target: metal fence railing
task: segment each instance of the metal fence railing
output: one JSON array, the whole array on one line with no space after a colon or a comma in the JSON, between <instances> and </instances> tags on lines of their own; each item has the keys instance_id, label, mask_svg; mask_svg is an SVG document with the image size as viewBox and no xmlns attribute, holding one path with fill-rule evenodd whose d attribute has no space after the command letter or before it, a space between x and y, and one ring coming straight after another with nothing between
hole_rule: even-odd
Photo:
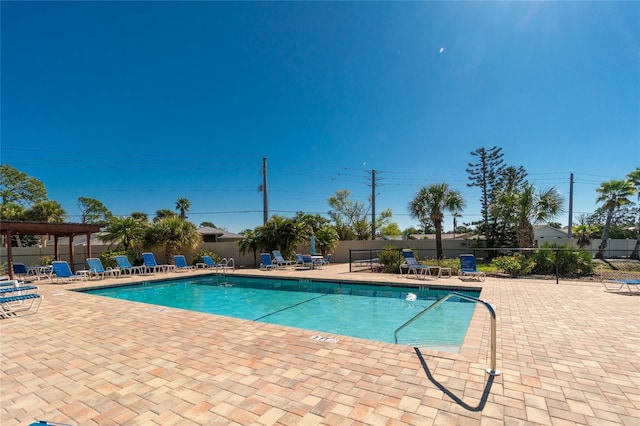
<instances>
[{"instance_id":1,"label":"metal fence railing","mask_svg":"<svg viewBox=\"0 0 640 426\"><path fill-rule=\"evenodd\" d=\"M463 250L459 249L452 250L443 249L443 257L438 260L436 250L431 248L423 249L412 249L416 258L426 264L440 265L444 262L449 262L449 266L456 261L460 254L473 254L477 261L479 268L498 273L505 272L498 269L496 265L501 263L498 258L506 256L513 257L516 253L522 255L523 263L527 262L530 269L521 276L532 275L544 279L555 279L556 284L560 278L585 278L601 280L609 279L640 279L640 260L629 258L629 250L608 251L608 256L603 259L597 258L598 250L594 249L587 250L571 247L549 247L521 248L505 247L497 248L469 247ZM390 257L401 265L403 260L402 253L403 247L390 245L383 249L349 249L349 257L350 271L375 270L383 269L380 253L384 251L390 251L396 253Z\"/></svg>"}]
</instances>

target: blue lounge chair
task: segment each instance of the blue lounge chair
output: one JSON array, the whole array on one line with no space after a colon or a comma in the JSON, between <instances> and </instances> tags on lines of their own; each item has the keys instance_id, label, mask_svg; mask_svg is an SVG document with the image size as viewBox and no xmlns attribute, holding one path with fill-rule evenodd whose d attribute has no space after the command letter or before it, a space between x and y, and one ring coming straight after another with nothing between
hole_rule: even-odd
<instances>
[{"instance_id":1,"label":"blue lounge chair","mask_svg":"<svg viewBox=\"0 0 640 426\"><path fill-rule=\"evenodd\" d=\"M261 260L260 269L276 269L277 265L272 262L271 255L268 253L262 253L261 256Z\"/></svg>"},{"instance_id":2,"label":"blue lounge chair","mask_svg":"<svg viewBox=\"0 0 640 426\"><path fill-rule=\"evenodd\" d=\"M285 267L296 263L296 261L283 259L284 258L279 250L273 250L272 253L276 263L279 266L283 266Z\"/></svg>"},{"instance_id":3,"label":"blue lounge chair","mask_svg":"<svg viewBox=\"0 0 640 426\"><path fill-rule=\"evenodd\" d=\"M120 276L120 269L109 268L105 269L100 259L98 258L87 258L86 260L89 270L90 276L95 276L100 278L104 278L107 276L114 278L117 276Z\"/></svg>"},{"instance_id":4,"label":"blue lounge chair","mask_svg":"<svg viewBox=\"0 0 640 426\"><path fill-rule=\"evenodd\" d=\"M405 267L407 270L407 277L413 272L417 278L420 273L424 277L428 274L431 275L431 271L432 267L425 265L421 265L416 259L412 250L403 250L402 254L405 260L404 264L400 266L400 275Z\"/></svg>"},{"instance_id":5,"label":"blue lounge chair","mask_svg":"<svg viewBox=\"0 0 640 426\"><path fill-rule=\"evenodd\" d=\"M159 272L157 271L166 272L170 270L175 269L175 265L162 264L158 264L153 253L148 252L146 253L142 253L142 258L144 265L148 271Z\"/></svg>"},{"instance_id":6,"label":"blue lounge chair","mask_svg":"<svg viewBox=\"0 0 640 426\"><path fill-rule=\"evenodd\" d=\"M628 291L631 293L640 293L640 280L636 279L606 279L602 281L607 291L618 291L622 289L626 286ZM619 286L616 288L609 287L612 285Z\"/></svg>"},{"instance_id":7,"label":"blue lounge chair","mask_svg":"<svg viewBox=\"0 0 640 426\"><path fill-rule=\"evenodd\" d=\"M306 265L304 256L301 254L296 254L296 259L295 268L298 269L309 269L311 268L311 264L307 264Z\"/></svg>"},{"instance_id":8,"label":"blue lounge chair","mask_svg":"<svg viewBox=\"0 0 640 426\"><path fill-rule=\"evenodd\" d=\"M467 277L475 278L481 281L485 281L486 275L484 272L477 270L475 256L472 254L463 254L459 256L460 265L459 276L460 279Z\"/></svg>"},{"instance_id":9,"label":"blue lounge chair","mask_svg":"<svg viewBox=\"0 0 640 426\"><path fill-rule=\"evenodd\" d=\"M88 275L84 274L74 274L71 270L68 263L65 261L52 261L53 274L50 279L57 282L64 281L72 281L81 280L83 281L88 279Z\"/></svg>"},{"instance_id":10,"label":"blue lounge chair","mask_svg":"<svg viewBox=\"0 0 640 426\"><path fill-rule=\"evenodd\" d=\"M186 259L184 255L175 255L174 258L175 265L176 271L181 272L181 271L196 270L195 266L189 265L187 263Z\"/></svg>"},{"instance_id":11,"label":"blue lounge chair","mask_svg":"<svg viewBox=\"0 0 640 426\"><path fill-rule=\"evenodd\" d=\"M43 298L39 293L38 287L29 285L25 286L21 285L16 285L12 286L4 286L0 287L0 318L8 318L18 316L25 316L37 313ZM31 310L35 304L35 310Z\"/></svg>"},{"instance_id":12,"label":"blue lounge chair","mask_svg":"<svg viewBox=\"0 0 640 426\"><path fill-rule=\"evenodd\" d=\"M332 254L328 254L324 259L319 262L320 263L323 265L329 265L331 260Z\"/></svg>"},{"instance_id":13,"label":"blue lounge chair","mask_svg":"<svg viewBox=\"0 0 640 426\"><path fill-rule=\"evenodd\" d=\"M13 265L13 270L14 276L15 276L19 277L26 281L29 271L27 267L26 267L24 263L14 262Z\"/></svg>"},{"instance_id":14,"label":"blue lounge chair","mask_svg":"<svg viewBox=\"0 0 640 426\"><path fill-rule=\"evenodd\" d=\"M126 255L116 255L115 259L122 274L123 273L133 275L134 273L143 274L146 272L146 268L142 265L138 266L132 266L129 259Z\"/></svg>"},{"instance_id":15,"label":"blue lounge chair","mask_svg":"<svg viewBox=\"0 0 640 426\"><path fill-rule=\"evenodd\" d=\"M214 261L209 255L203 255L202 258L203 262L196 265L198 267L206 268L219 269L218 268L226 270L228 268L235 269L233 257L228 259L224 258L218 262Z\"/></svg>"},{"instance_id":16,"label":"blue lounge chair","mask_svg":"<svg viewBox=\"0 0 640 426\"><path fill-rule=\"evenodd\" d=\"M207 255L203 255L202 258L203 262L198 265L201 265L205 268L216 268L221 266L214 261L211 256Z\"/></svg>"},{"instance_id":17,"label":"blue lounge chair","mask_svg":"<svg viewBox=\"0 0 640 426\"><path fill-rule=\"evenodd\" d=\"M302 255L303 262L302 264L304 269L314 269L317 265L312 256L313 255Z\"/></svg>"}]
</instances>

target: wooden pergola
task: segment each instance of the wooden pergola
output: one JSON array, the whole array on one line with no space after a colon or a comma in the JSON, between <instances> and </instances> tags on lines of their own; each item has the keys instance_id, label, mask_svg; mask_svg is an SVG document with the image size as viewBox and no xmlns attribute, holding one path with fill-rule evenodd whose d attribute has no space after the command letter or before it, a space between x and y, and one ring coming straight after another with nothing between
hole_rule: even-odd
<instances>
[{"instance_id":1,"label":"wooden pergola","mask_svg":"<svg viewBox=\"0 0 640 426\"><path fill-rule=\"evenodd\" d=\"M69 254L70 258L69 262L70 266L74 272L74 250L73 237L79 235L86 235L87 239L87 257L91 257L90 235L100 231L102 225L92 224L69 223L30 222L20 221L0 221L0 234L6 236L7 248L8 267L10 279L14 279L11 241L13 235L50 235L54 236L54 256L56 260L60 260L59 255L59 248L58 241L60 237L69 237Z\"/></svg>"}]
</instances>

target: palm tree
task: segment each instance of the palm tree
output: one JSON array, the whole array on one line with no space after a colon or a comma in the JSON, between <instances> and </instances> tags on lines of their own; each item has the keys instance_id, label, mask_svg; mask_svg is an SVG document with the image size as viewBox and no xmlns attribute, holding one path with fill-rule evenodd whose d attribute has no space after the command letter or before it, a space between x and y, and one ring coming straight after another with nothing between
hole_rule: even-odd
<instances>
[{"instance_id":1,"label":"palm tree","mask_svg":"<svg viewBox=\"0 0 640 426\"><path fill-rule=\"evenodd\" d=\"M140 252L139 248L144 239L145 231L146 227L145 222L131 217L120 217L112 216L109 223L104 232L99 238L101 241L119 245L125 250L134 250L139 258Z\"/></svg>"},{"instance_id":2,"label":"palm tree","mask_svg":"<svg viewBox=\"0 0 640 426\"><path fill-rule=\"evenodd\" d=\"M330 225L326 225L316 230L314 234L316 238L316 244L323 256L325 256L336 248L338 244L339 240L338 234L334 227Z\"/></svg>"},{"instance_id":3,"label":"palm tree","mask_svg":"<svg viewBox=\"0 0 640 426\"><path fill-rule=\"evenodd\" d=\"M186 219L186 212L190 209L191 205L191 202L186 198L179 198L176 202L176 210L179 210L180 214L180 218L184 220Z\"/></svg>"},{"instance_id":4,"label":"palm tree","mask_svg":"<svg viewBox=\"0 0 640 426\"><path fill-rule=\"evenodd\" d=\"M595 226L586 224L587 223L582 223L573 227L572 230L574 235L577 236L577 244L579 248L584 249L590 246L591 242L591 238L593 234L597 229Z\"/></svg>"},{"instance_id":5,"label":"palm tree","mask_svg":"<svg viewBox=\"0 0 640 426\"><path fill-rule=\"evenodd\" d=\"M148 222L148 216L146 213L142 212L132 212L130 215L131 218L138 220L142 222Z\"/></svg>"},{"instance_id":6,"label":"palm tree","mask_svg":"<svg viewBox=\"0 0 640 426\"><path fill-rule=\"evenodd\" d=\"M295 249L299 243L309 240L313 231L311 226L304 221L291 219L276 215L273 215L261 229L260 233L262 237L263 248L267 250L277 249L281 251L284 257L289 257L294 253Z\"/></svg>"},{"instance_id":7,"label":"palm tree","mask_svg":"<svg viewBox=\"0 0 640 426\"><path fill-rule=\"evenodd\" d=\"M631 202L627 197L631 196L636 192L633 183L628 180L612 180L603 183L595 190L599 195L597 199L597 203L603 202L603 207L607 209L607 213L601 242L596 257L602 259L604 258L604 251L607 246L609 236L609 232L613 215L616 209Z\"/></svg>"},{"instance_id":8,"label":"palm tree","mask_svg":"<svg viewBox=\"0 0 640 426\"><path fill-rule=\"evenodd\" d=\"M57 201L47 200L43 201L39 201L33 204L31 208L25 212L27 219L32 221L53 222L59 223L64 222L67 213Z\"/></svg>"},{"instance_id":9,"label":"palm tree","mask_svg":"<svg viewBox=\"0 0 640 426\"><path fill-rule=\"evenodd\" d=\"M260 247L257 232L251 229L246 229L240 233L244 238L238 241L239 251L244 254L249 251L252 251L254 256L254 265L257 265L257 252Z\"/></svg>"},{"instance_id":10,"label":"palm tree","mask_svg":"<svg viewBox=\"0 0 640 426\"><path fill-rule=\"evenodd\" d=\"M461 194L457 191L452 189L445 183L439 183L426 187L422 187L418 192L415 198L410 202L408 207L410 215L422 223L426 223L428 219L434 224L436 236L437 258L440 259L443 257L442 243L442 225L444 217L444 211L455 212L459 212L463 210L465 204Z\"/></svg>"},{"instance_id":11,"label":"palm tree","mask_svg":"<svg viewBox=\"0 0 640 426\"><path fill-rule=\"evenodd\" d=\"M169 217L178 217L176 213L173 211L169 209L160 209L156 211L156 215L153 220L153 222L156 222Z\"/></svg>"},{"instance_id":12,"label":"palm tree","mask_svg":"<svg viewBox=\"0 0 640 426\"><path fill-rule=\"evenodd\" d=\"M532 247L534 243L534 233L532 223L539 223L549 221L562 212L563 199L554 187L542 191L536 195L532 184L525 184L522 190L517 196L516 200L518 217L517 238L518 247L523 248Z\"/></svg>"},{"instance_id":13,"label":"palm tree","mask_svg":"<svg viewBox=\"0 0 640 426\"><path fill-rule=\"evenodd\" d=\"M145 239L148 246L164 246L166 262L169 263L173 255L177 254L184 249L195 249L201 241L201 234L197 232L195 225L174 215L156 221L148 228Z\"/></svg>"},{"instance_id":14,"label":"palm tree","mask_svg":"<svg viewBox=\"0 0 640 426\"><path fill-rule=\"evenodd\" d=\"M637 237L636 243L634 248L629 258L636 259L640 259L640 168L635 168L637 169L628 174L627 177L629 180L635 187L637 191L638 207L638 221L636 225Z\"/></svg>"}]
</instances>

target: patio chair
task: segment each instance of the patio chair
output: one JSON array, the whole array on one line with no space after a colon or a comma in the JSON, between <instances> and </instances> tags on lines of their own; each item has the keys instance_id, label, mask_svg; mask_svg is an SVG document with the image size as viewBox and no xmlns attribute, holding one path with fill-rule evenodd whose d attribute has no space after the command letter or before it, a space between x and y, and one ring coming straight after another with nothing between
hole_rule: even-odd
<instances>
[{"instance_id":1,"label":"patio chair","mask_svg":"<svg viewBox=\"0 0 640 426\"><path fill-rule=\"evenodd\" d=\"M402 274L403 267L407 269L407 277L413 272L417 278L420 272L425 277L427 273L431 276L430 270L434 268L429 266L420 264L415 257L413 251L409 250L403 250L402 254L406 262L398 268L400 268L400 274Z\"/></svg>"},{"instance_id":2,"label":"patio chair","mask_svg":"<svg viewBox=\"0 0 640 426\"><path fill-rule=\"evenodd\" d=\"M271 255L268 253L262 253L261 256L261 260L260 269L264 269L268 270L269 269L276 269L277 265L272 262Z\"/></svg>"},{"instance_id":3,"label":"patio chair","mask_svg":"<svg viewBox=\"0 0 640 426\"><path fill-rule=\"evenodd\" d=\"M484 272L477 270L475 256L472 254L461 254L459 257L460 264L459 277L461 279L468 277L475 278L481 281L485 281L486 275Z\"/></svg>"},{"instance_id":4,"label":"patio chair","mask_svg":"<svg viewBox=\"0 0 640 426\"><path fill-rule=\"evenodd\" d=\"M285 267L296 263L296 261L283 259L285 258L281 254L280 250L273 250L272 253L274 258L277 265L278 266L283 266Z\"/></svg>"},{"instance_id":5,"label":"patio chair","mask_svg":"<svg viewBox=\"0 0 640 426\"><path fill-rule=\"evenodd\" d=\"M158 264L153 253L149 252L145 253L142 253L142 259L145 267L149 270L156 272L160 271L163 272L167 272L175 269L175 265L162 264Z\"/></svg>"},{"instance_id":6,"label":"patio chair","mask_svg":"<svg viewBox=\"0 0 640 426\"><path fill-rule=\"evenodd\" d=\"M52 264L53 273L51 277L50 277L52 281L58 282L65 281L75 281L80 280L84 281L88 279L88 274L74 274L71 270L68 263L65 261L53 261Z\"/></svg>"},{"instance_id":7,"label":"patio chair","mask_svg":"<svg viewBox=\"0 0 640 426\"><path fill-rule=\"evenodd\" d=\"M26 280L29 272L28 268L26 267L24 263L14 262L13 265L13 270L14 276L22 278L24 280Z\"/></svg>"},{"instance_id":8,"label":"patio chair","mask_svg":"<svg viewBox=\"0 0 640 426\"><path fill-rule=\"evenodd\" d=\"M14 287L18 287L23 284L24 284L24 282L17 280L10 280L6 279L8 280L1 280L0 283L0 289Z\"/></svg>"},{"instance_id":9,"label":"patio chair","mask_svg":"<svg viewBox=\"0 0 640 426\"><path fill-rule=\"evenodd\" d=\"M197 263L196 266L198 268L210 269L211 268L215 269L217 268L221 268L225 267L224 260L219 263L213 260L213 258L209 255L203 255L201 256L202 262Z\"/></svg>"},{"instance_id":10,"label":"patio chair","mask_svg":"<svg viewBox=\"0 0 640 426\"><path fill-rule=\"evenodd\" d=\"M138 266L132 266L129 259L126 255L116 255L115 259L121 272L126 274L133 275L134 273L143 274L146 272L146 267L142 265Z\"/></svg>"},{"instance_id":11,"label":"patio chair","mask_svg":"<svg viewBox=\"0 0 640 426\"><path fill-rule=\"evenodd\" d=\"M181 272L191 270L195 270L196 266L188 265L186 259L184 255L175 255L174 257L175 269L177 272Z\"/></svg>"},{"instance_id":12,"label":"patio chair","mask_svg":"<svg viewBox=\"0 0 640 426\"><path fill-rule=\"evenodd\" d=\"M327 254L327 255L320 263L323 265L329 265L331 260L332 254Z\"/></svg>"},{"instance_id":13,"label":"patio chair","mask_svg":"<svg viewBox=\"0 0 640 426\"><path fill-rule=\"evenodd\" d=\"M309 264L305 263L305 260L302 254L296 254L296 259L295 268L298 269L309 269L311 268L311 264Z\"/></svg>"},{"instance_id":14,"label":"patio chair","mask_svg":"<svg viewBox=\"0 0 640 426\"><path fill-rule=\"evenodd\" d=\"M6 286L0 287L0 318L8 318L18 316L24 316L36 314L44 297L39 293L38 286L29 286L16 285L14 286ZM35 305L35 310L31 310Z\"/></svg>"},{"instance_id":15,"label":"patio chair","mask_svg":"<svg viewBox=\"0 0 640 426\"><path fill-rule=\"evenodd\" d=\"M313 259L312 255L302 255L303 263L303 268L306 269L314 269L317 265L316 261Z\"/></svg>"},{"instance_id":16,"label":"patio chair","mask_svg":"<svg viewBox=\"0 0 640 426\"><path fill-rule=\"evenodd\" d=\"M86 260L89 270L90 276L95 276L100 278L104 278L107 276L114 278L120 275L120 269L110 268L105 269L100 259L98 258L87 258Z\"/></svg>"}]
</instances>

